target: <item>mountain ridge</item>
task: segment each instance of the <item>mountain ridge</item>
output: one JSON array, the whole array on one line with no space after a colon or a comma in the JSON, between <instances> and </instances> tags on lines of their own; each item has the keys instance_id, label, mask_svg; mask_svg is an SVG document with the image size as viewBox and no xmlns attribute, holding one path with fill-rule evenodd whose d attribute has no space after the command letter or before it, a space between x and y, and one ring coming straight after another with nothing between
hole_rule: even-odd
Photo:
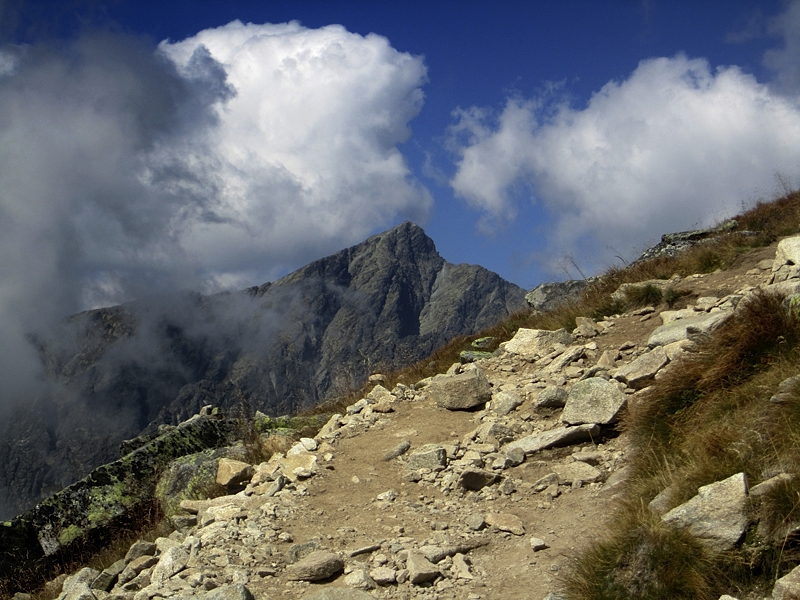
<instances>
[{"instance_id":1,"label":"mountain ridge","mask_svg":"<svg viewBox=\"0 0 800 600\"><path fill-rule=\"evenodd\" d=\"M274 416L308 408L354 387L376 369L391 369L420 359L456 336L473 333L525 307L524 291L480 266L448 264L421 227L409 221L354 246L315 261L278 280L238 291L205 296L192 292L150 298L73 315L57 328L32 335L48 375L48 391L25 406L16 408L0 432L0 504L6 515L19 513L53 489L63 487L85 475L92 468L114 459L121 440L156 431L160 425L177 425L209 404L229 409L245 400L252 409Z\"/></svg>"}]
</instances>

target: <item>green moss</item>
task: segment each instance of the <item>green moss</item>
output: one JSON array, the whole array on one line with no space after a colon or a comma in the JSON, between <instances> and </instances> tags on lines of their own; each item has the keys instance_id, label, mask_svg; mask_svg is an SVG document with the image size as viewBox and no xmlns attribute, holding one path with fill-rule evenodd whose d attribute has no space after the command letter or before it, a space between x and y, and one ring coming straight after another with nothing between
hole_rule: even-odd
<instances>
[{"instance_id":1,"label":"green moss","mask_svg":"<svg viewBox=\"0 0 800 600\"><path fill-rule=\"evenodd\" d=\"M90 493L90 504L87 511L87 518L91 526L94 527L107 523L112 519L122 514L136 502L136 497L132 495L128 485L121 481L116 481L115 483L105 486L93 488Z\"/></svg>"},{"instance_id":2,"label":"green moss","mask_svg":"<svg viewBox=\"0 0 800 600\"><path fill-rule=\"evenodd\" d=\"M60 533L59 538L59 542L62 546L66 546L70 544L75 540L83 536L84 532L82 528L81 528L76 525L69 525Z\"/></svg>"}]
</instances>

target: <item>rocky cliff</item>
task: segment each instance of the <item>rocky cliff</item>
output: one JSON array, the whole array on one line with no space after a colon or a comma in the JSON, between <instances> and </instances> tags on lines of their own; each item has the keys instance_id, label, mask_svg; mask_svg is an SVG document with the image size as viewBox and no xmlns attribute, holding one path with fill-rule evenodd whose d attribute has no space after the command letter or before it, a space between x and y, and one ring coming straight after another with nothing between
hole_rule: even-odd
<instances>
[{"instance_id":1,"label":"rocky cliff","mask_svg":"<svg viewBox=\"0 0 800 600\"><path fill-rule=\"evenodd\" d=\"M280 280L238 292L207 296L186 292L175 296L146 298L125 305L89 311L71 317L57 329L31 334L47 371L49 390L16 409L0 424L0 508L7 517L27 509L38 500L86 475L93 467L117 459L120 441L145 433L155 433L161 424L178 424L209 403L226 409L246 401L251 409L274 415L290 413L316 404L363 381L371 371L394 368L422 358L456 336L475 332L524 307L524 291L480 266L450 264L439 255L432 241L420 227L408 222L360 244L314 262Z\"/></svg>"}]
</instances>

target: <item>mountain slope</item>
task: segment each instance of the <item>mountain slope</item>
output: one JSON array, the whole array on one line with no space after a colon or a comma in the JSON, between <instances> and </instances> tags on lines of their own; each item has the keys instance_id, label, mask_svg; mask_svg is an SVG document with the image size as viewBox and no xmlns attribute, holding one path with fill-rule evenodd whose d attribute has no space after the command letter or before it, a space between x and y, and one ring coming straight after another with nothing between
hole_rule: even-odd
<instances>
[{"instance_id":1,"label":"mountain slope","mask_svg":"<svg viewBox=\"0 0 800 600\"><path fill-rule=\"evenodd\" d=\"M314 262L277 281L239 292L205 296L192 293L152 298L75 315L57 329L32 335L48 372L49 390L24 407L16 407L0 431L0 511L6 516L20 512L50 492L82 477L92 468L116 458L121 440L156 431L159 424L178 424L209 403L231 409L245 399L251 408L275 416L312 406L364 380L370 372L397 367L419 359L456 336L475 332L525 307L523 290L479 266L447 264L421 228L408 222L360 244Z\"/></svg>"}]
</instances>

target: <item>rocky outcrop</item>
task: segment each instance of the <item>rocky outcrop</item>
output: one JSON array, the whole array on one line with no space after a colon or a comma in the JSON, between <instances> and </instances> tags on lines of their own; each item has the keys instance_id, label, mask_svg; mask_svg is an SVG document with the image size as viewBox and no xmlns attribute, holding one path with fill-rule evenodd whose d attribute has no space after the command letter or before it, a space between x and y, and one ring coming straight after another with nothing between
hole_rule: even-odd
<instances>
[{"instance_id":1,"label":"rocky outcrop","mask_svg":"<svg viewBox=\"0 0 800 600\"><path fill-rule=\"evenodd\" d=\"M121 441L144 434L157 435L159 425L181 423L208 404L229 409L244 403L271 416L295 413L363 382L372 371L401 367L427 355L456 336L474 333L525 307L524 291L479 266L451 264L444 260L421 228L408 222L272 282L239 292L204 296L192 293L143 299L125 305L86 312L73 316L55 330L39 331L33 337L52 380L48 392L17 408L0 422L0 504L7 518L87 474L92 468L115 459Z\"/></svg>"},{"instance_id":2,"label":"rocky outcrop","mask_svg":"<svg viewBox=\"0 0 800 600\"><path fill-rule=\"evenodd\" d=\"M561 282L549 282L541 284L526 294L525 299L533 310L541 312L545 312L553 310L571 302L578 301L586 289L598 279L596 278L589 278L580 280L569 280Z\"/></svg>"},{"instance_id":3,"label":"rocky outcrop","mask_svg":"<svg viewBox=\"0 0 800 600\"><path fill-rule=\"evenodd\" d=\"M142 508L152 502L157 475L177 457L229 444L235 439L236 423L224 419L197 416L124 457L93 470L88 477L73 484L13 520L0 523L0 577L8 577L23 571L31 576L38 570L45 573L54 564L58 564L63 553L75 555L95 541L107 537L109 528L139 517Z\"/></svg>"},{"instance_id":4,"label":"rocky outcrop","mask_svg":"<svg viewBox=\"0 0 800 600\"><path fill-rule=\"evenodd\" d=\"M738 224L735 220L730 220L717 227L671 233L662 235L660 243L648 249L631 264L635 264L656 258L666 256L673 257L685 250L706 241L729 233L733 231L737 228Z\"/></svg>"}]
</instances>

